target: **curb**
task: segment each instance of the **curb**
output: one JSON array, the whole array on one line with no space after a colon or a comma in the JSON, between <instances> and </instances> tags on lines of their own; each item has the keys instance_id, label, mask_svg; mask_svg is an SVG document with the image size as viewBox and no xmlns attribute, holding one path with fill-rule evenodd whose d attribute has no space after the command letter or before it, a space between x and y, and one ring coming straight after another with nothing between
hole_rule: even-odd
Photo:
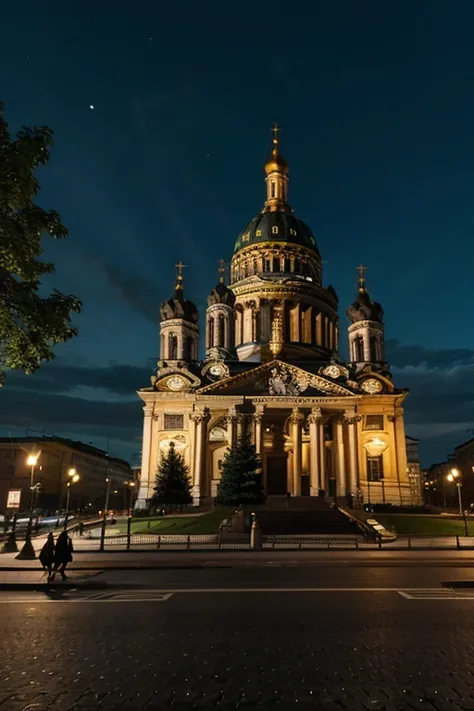
<instances>
[{"instance_id":1,"label":"curb","mask_svg":"<svg viewBox=\"0 0 474 711\"><path fill-rule=\"evenodd\" d=\"M458 588L474 588L474 580L470 580L464 581L442 581L441 584L442 587L455 589Z\"/></svg>"}]
</instances>

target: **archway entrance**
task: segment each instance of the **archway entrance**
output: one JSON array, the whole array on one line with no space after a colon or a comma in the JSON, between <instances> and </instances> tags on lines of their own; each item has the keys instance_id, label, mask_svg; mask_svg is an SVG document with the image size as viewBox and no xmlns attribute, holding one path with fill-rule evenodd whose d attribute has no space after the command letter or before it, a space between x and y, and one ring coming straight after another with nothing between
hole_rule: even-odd
<instances>
[{"instance_id":1,"label":"archway entrance","mask_svg":"<svg viewBox=\"0 0 474 711\"><path fill-rule=\"evenodd\" d=\"M287 454L273 454L266 457L266 491L267 495L285 495L287 492Z\"/></svg>"}]
</instances>

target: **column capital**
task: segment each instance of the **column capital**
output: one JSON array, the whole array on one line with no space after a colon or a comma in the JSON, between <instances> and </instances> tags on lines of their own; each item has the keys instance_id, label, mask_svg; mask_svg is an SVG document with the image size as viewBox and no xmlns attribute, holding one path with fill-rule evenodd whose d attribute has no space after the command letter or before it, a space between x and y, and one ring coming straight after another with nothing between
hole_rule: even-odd
<instances>
[{"instance_id":1,"label":"column capital","mask_svg":"<svg viewBox=\"0 0 474 711\"><path fill-rule=\"evenodd\" d=\"M362 420L362 416L352 415L346 415L344 419L344 422L349 425L353 425Z\"/></svg>"},{"instance_id":2,"label":"column capital","mask_svg":"<svg viewBox=\"0 0 474 711\"><path fill-rule=\"evenodd\" d=\"M189 414L189 418L197 424L201 424L203 422L208 422L210 418L210 413L208 408L204 408L204 410L202 411L196 411Z\"/></svg>"},{"instance_id":3,"label":"column capital","mask_svg":"<svg viewBox=\"0 0 474 711\"><path fill-rule=\"evenodd\" d=\"M258 412L251 414L252 421L257 424L261 423L263 418L263 413L259 412Z\"/></svg>"},{"instance_id":4,"label":"column capital","mask_svg":"<svg viewBox=\"0 0 474 711\"><path fill-rule=\"evenodd\" d=\"M320 407L314 407L316 408L312 408L310 415L308 416L307 421L309 424L320 423L322 418L322 412Z\"/></svg>"},{"instance_id":5,"label":"column capital","mask_svg":"<svg viewBox=\"0 0 474 711\"><path fill-rule=\"evenodd\" d=\"M303 415L300 411L298 407L294 407L292 411L292 413L290 417L291 424L298 424L302 421L303 417Z\"/></svg>"},{"instance_id":6,"label":"column capital","mask_svg":"<svg viewBox=\"0 0 474 711\"><path fill-rule=\"evenodd\" d=\"M151 417L151 416L153 412L153 404L145 404L143 408L144 416L145 417Z\"/></svg>"}]
</instances>

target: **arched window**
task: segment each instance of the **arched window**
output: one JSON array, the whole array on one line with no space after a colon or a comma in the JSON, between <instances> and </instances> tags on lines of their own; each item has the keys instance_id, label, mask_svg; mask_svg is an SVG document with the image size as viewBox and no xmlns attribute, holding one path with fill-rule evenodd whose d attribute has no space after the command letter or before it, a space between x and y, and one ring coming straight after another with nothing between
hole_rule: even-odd
<instances>
[{"instance_id":1,"label":"arched window","mask_svg":"<svg viewBox=\"0 0 474 711\"><path fill-rule=\"evenodd\" d=\"M276 187L274 182L272 182L271 185L271 198L274 198L275 196L275 187Z\"/></svg>"},{"instance_id":2,"label":"arched window","mask_svg":"<svg viewBox=\"0 0 474 711\"><path fill-rule=\"evenodd\" d=\"M224 316L219 314L218 319L218 333L217 344L215 344L219 347L223 347L224 345L224 340L225 332L224 334L225 323Z\"/></svg>"},{"instance_id":3,"label":"arched window","mask_svg":"<svg viewBox=\"0 0 474 711\"><path fill-rule=\"evenodd\" d=\"M363 340L361 336L357 336L354 340L354 362L364 362L364 355Z\"/></svg>"},{"instance_id":4,"label":"arched window","mask_svg":"<svg viewBox=\"0 0 474 711\"><path fill-rule=\"evenodd\" d=\"M208 347L213 347L214 345L214 318L211 316L208 321Z\"/></svg>"},{"instance_id":5,"label":"arched window","mask_svg":"<svg viewBox=\"0 0 474 711\"><path fill-rule=\"evenodd\" d=\"M375 336L371 336L369 341L370 345L370 358L371 362L376 362L379 360L378 351L378 344L377 339Z\"/></svg>"},{"instance_id":6,"label":"arched window","mask_svg":"<svg viewBox=\"0 0 474 711\"><path fill-rule=\"evenodd\" d=\"M270 259L265 259L264 262L264 271L266 272L270 272L271 270L271 264Z\"/></svg>"},{"instance_id":7,"label":"arched window","mask_svg":"<svg viewBox=\"0 0 474 711\"><path fill-rule=\"evenodd\" d=\"M280 270L280 262L279 258L275 257L273 257L272 262L272 270L274 273L278 273Z\"/></svg>"},{"instance_id":8,"label":"arched window","mask_svg":"<svg viewBox=\"0 0 474 711\"><path fill-rule=\"evenodd\" d=\"M191 360L193 356L192 350L193 342L193 337L191 336L187 336L185 340L184 356L184 360Z\"/></svg>"},{"instance_id":9,"label":"arched window","mask_svg":"<svg viewBox=\"0 0 474 711\"><path fill-rule=\"evenodd\" d=\"M178 338L176 333L170 333L168 339L168 356L170 360L176 360L178 357Z\"/></svg>"},{"instance_id":10,"label":"arched window","mask_svg":"<svg viewBox=\"0 0 474 711\"><path fill-rule=\"evenodd\" d=\"M294 264L294 273L295 273L299 274L301 269L300 259L295 259Z\"/></svg>"}]
</instances>

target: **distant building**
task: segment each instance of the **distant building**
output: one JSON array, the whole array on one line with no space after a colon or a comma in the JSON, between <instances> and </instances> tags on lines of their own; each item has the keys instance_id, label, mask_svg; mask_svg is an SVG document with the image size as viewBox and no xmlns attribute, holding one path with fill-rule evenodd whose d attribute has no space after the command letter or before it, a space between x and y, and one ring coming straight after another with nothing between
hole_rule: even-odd
<instances>
[{"instance_id":1,"label":"distant building","mask_svg":"<svg viewBox=\"0 0 474 711\"><path fill-rule=\"evenodd\" d=\"M463 487L462 492L464 505L466 509L474 502L474 437L455 447L454 453L453 466L459 470L462 477L462 483ZM450 484L451 488L454 488L454 484Z\"/></svg>"},{"instance_id":2,"label":"distant building","mask_svg":"<svg viewBox=\"0 0 474 711\"><path fill-rule=\"evenodd\" d=\"M419 504L422 499L422 484L419 455L419 443L418 439L406 435L407 470L410 487L411 503L414 505Z\"/></svg>"},{"instance_id":3,"label":"distant building","mask_svg":"<svg viewBox=\"0 0 474 711\"><path fill-rule=\"evenodd\" d=\"M451 458L447 461L433 464L427 469L424 475L423 492L424 503L430 506L451 507L455 505L456 492L454 486L448 482L447 477L451 468L455 466Z\"/></svg>"},{"instance_id":4,"label":"distant building","mask_svg":"<svg viewBox=\"0 0 474 711\"><path fill-rule=\"evenodd\" d=\"M39 454L34 471L34 483L39 486L35 494L35 507L52 511L65 508L69 477L68 472L74 468L80 476L80 480L70 486L70 509L101 509L104 505L108 477L111 481L109 507L123 509L127 508L127 483L136 478L128 463L124 460L108 456L105 451L83 443L58 437L32 437L0 438L0 512L6 511L8 504L20 497L20 511L29 510L30 502L31 468L27 463L28 455Z\"/></svg>"}]
</instances>

